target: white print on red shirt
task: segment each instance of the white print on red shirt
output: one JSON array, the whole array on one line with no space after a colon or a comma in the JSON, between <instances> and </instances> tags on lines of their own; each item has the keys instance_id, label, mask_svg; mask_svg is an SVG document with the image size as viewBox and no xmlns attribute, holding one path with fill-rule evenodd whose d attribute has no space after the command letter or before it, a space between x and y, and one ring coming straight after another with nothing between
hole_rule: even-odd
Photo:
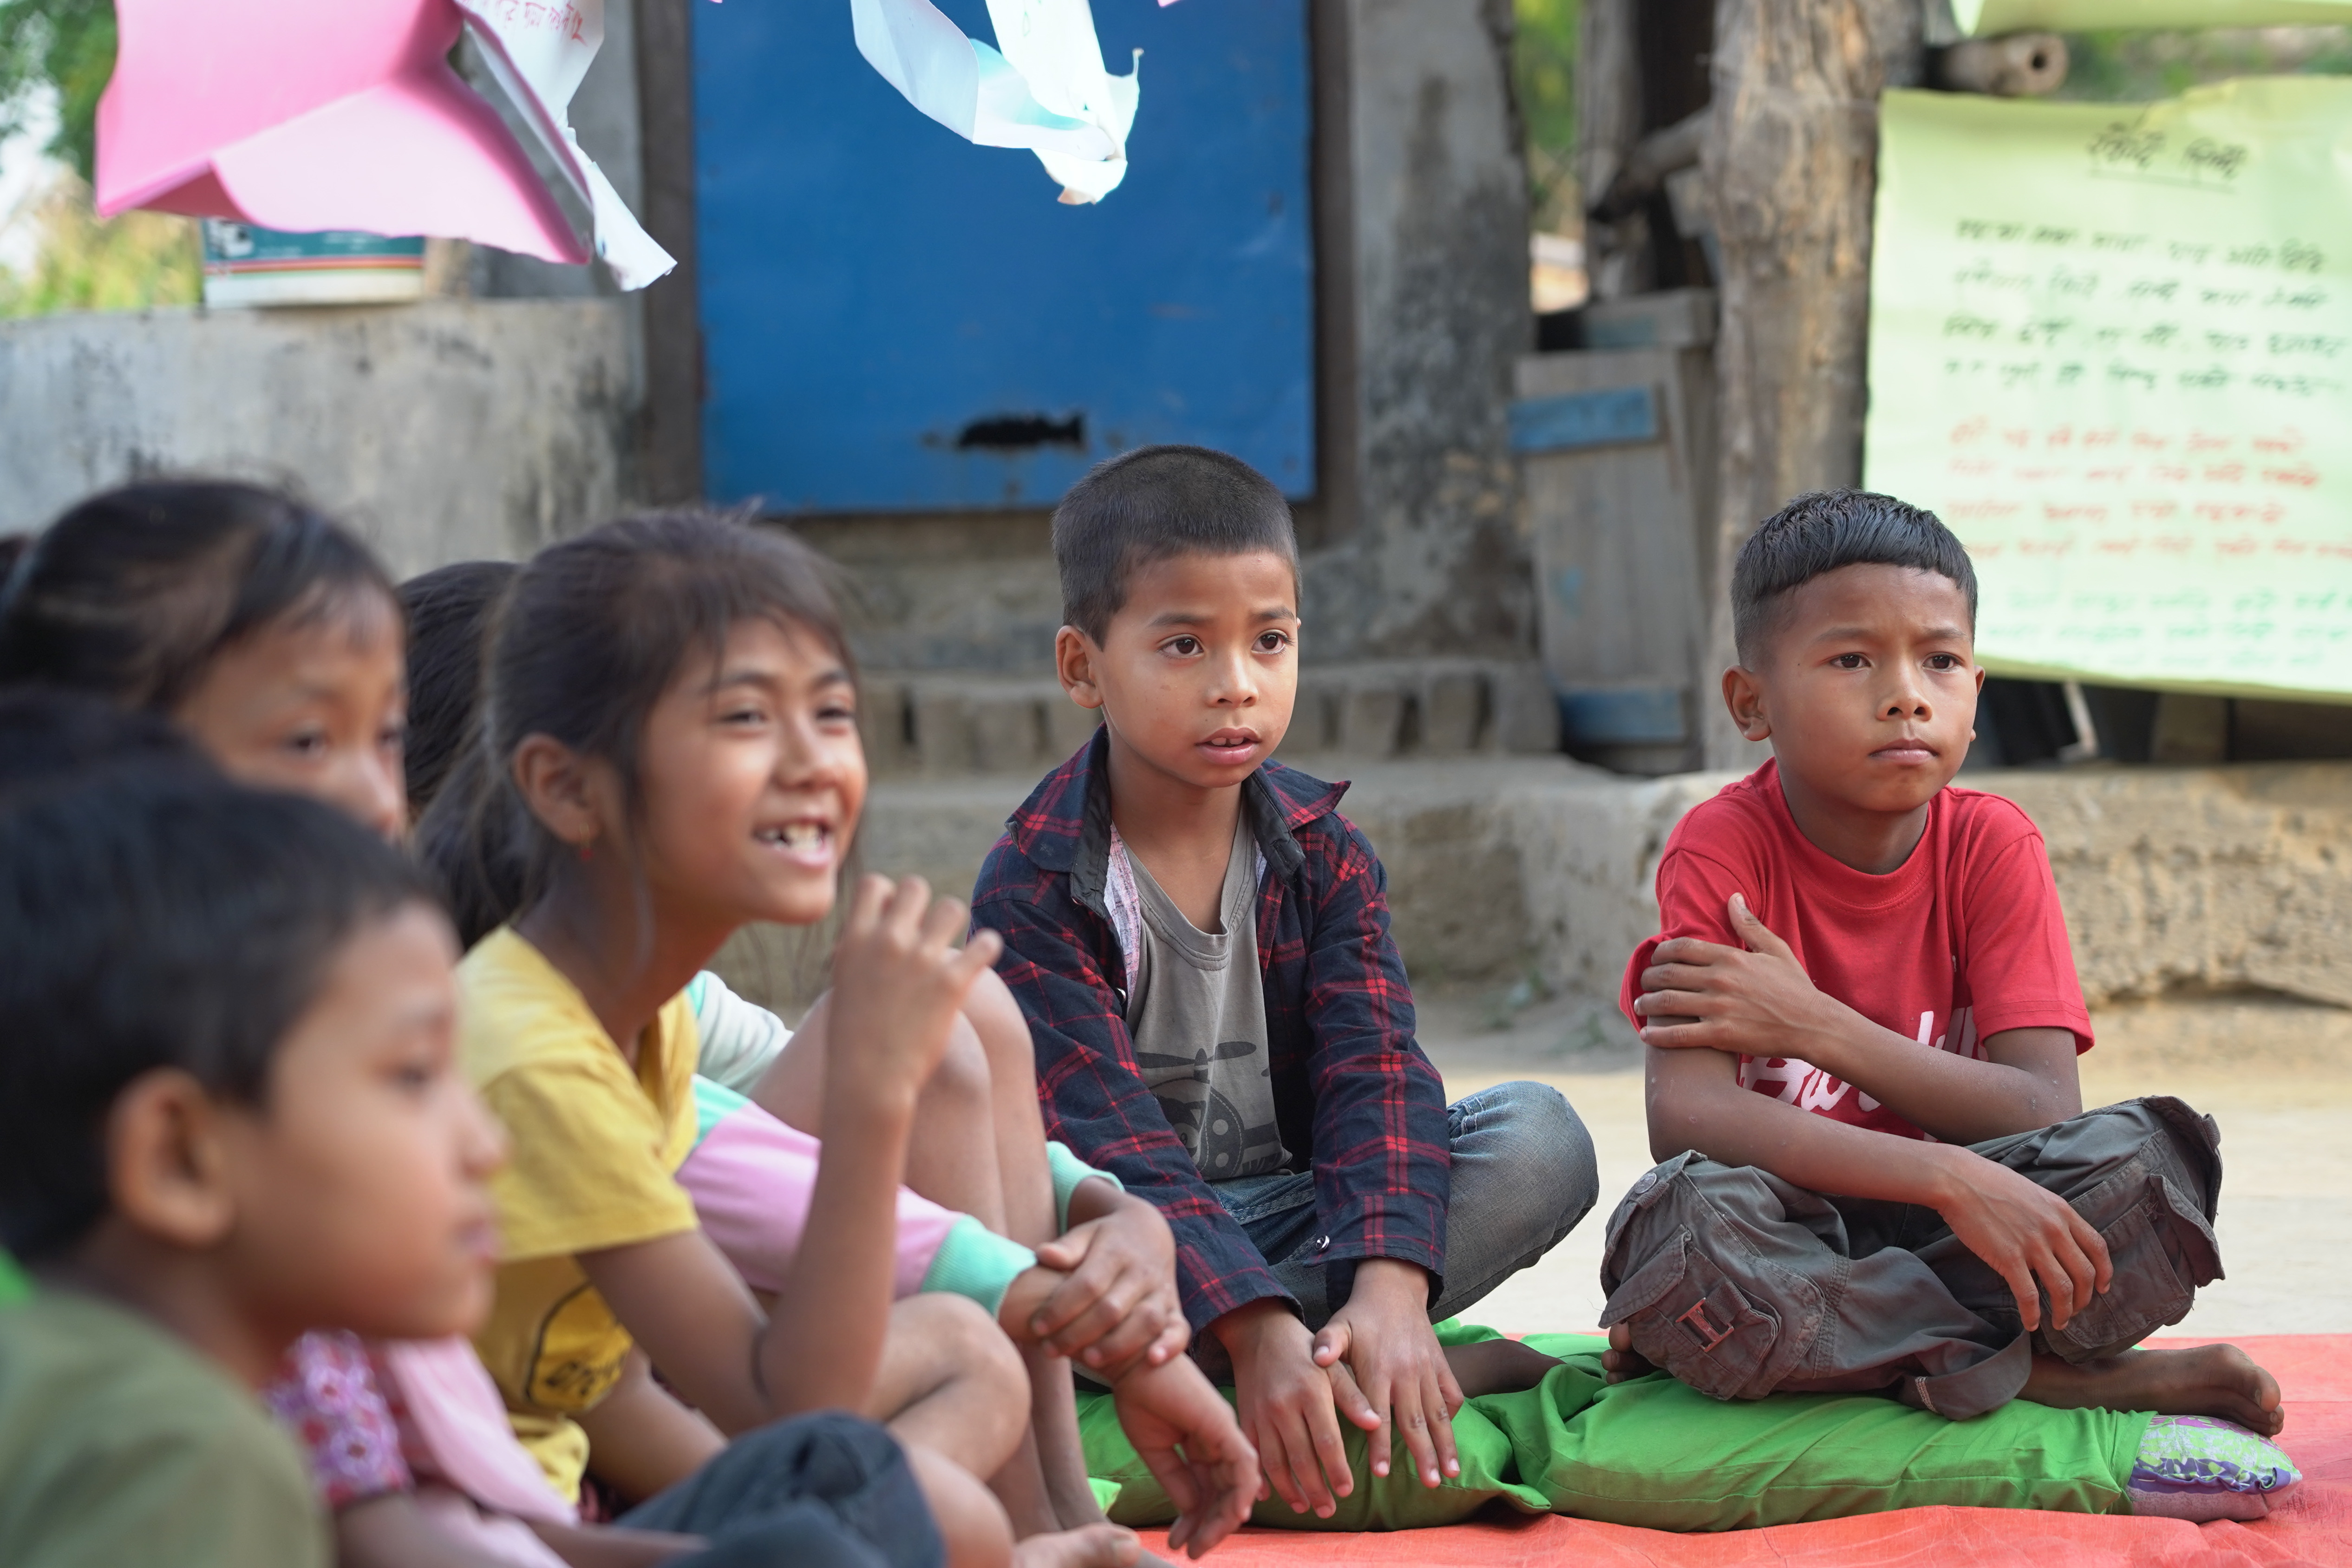
<instances>
[{"instance_id":1,"label":"white print on red shirt","mask_svg":"<svg viewBox=\"0 0 2352 1568\"><path fill-rule=\"evenodd\" d=\"M1851 1085L1800 1058L1740 1058L1738 1081L1741 1088L1774 1093L1779 1100L1810 1112L1828 1112L1841 1101ZM1934 1036L1934 1012L1921 1012L1916 1041L1940 1051L1948 1049L1974 1060L1986 1057L1977 1034L1971 1008L1963 1006L1956 1011L1960 1043L1951 1047L1949 1034ZM1865 1113L1878 1110L1882 1102L1864 1092L1857 1091L1858 1107Z\"/></svg>"}]
</instances>

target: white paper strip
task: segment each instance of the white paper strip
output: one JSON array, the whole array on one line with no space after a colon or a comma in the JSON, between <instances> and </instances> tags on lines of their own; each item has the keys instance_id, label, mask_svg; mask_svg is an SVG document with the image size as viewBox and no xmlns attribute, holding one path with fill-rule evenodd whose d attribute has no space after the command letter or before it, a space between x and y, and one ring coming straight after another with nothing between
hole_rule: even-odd
<instances>
[{"instance_id":1,"label":"white paper strip","mask_svg":"<svg viewBox=\"0 0 2352 1568\"><path fill-rule=\"evenodd\" d=\"M1125 143L1138 107L1139 63L1128 76L1112 76L1105 67L1087 0L988 0L997 48L971 38L927 0L851 0L855 37L867 62L919 110L976 145L1028 148L1040 158L1067 203L1094 203L1119 184L1126 172Z\"/></svg>"},{"instance_id":2,"label":"white paper strip","mask_svg":"<svg viewBox=\"0 0 2352 1568\"><path fill-rule=\"evenodd\" d=\"M593 217L595 250L624 290L639 289L672 270L676 260L646 232L596 163L580 147L568 121L569 106L604 39L604 0L457 0L492 71Z\"/></svg>"}]
</instances>

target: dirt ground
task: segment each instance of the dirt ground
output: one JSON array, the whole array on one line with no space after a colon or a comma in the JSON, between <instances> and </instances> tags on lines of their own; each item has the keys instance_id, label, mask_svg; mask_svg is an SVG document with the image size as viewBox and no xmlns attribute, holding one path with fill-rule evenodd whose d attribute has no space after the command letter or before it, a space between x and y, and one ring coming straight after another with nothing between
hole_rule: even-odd
<instances>
[{"instance_id":1,"label":"dirt ground","mask_svg":"<svg viewBox=\"0 0 2352 1568\"><path fill-rule=\"evenodd\" d=\"M2323 1007L2232 999L2111 1009L2094 1016L2100 1044L2082 1059L2085 1105L2105 1104L2147 1093L2171 1093L2215 1117L2221 1129L2224 1184L2217 1227L2227 1277L2201 1292L2189 1316L2173 1332L2211 1336L2352 1331L2352 1013ZM1594 1135L1603 1194L1594 1212L1541 1263L1512 1279L1466 1316L1507 1331L1590 1330L1603 1304L1597 1274L1607 1213L1649 1163L1637 1045L1611 1006L1592 998L1532 999L1495 991L1438 992L1420 997L1422 1042L1444 1076L1450 1098L1508 1079L1535 1079L1560 1089Z\"/></svg>"}]
</instances>

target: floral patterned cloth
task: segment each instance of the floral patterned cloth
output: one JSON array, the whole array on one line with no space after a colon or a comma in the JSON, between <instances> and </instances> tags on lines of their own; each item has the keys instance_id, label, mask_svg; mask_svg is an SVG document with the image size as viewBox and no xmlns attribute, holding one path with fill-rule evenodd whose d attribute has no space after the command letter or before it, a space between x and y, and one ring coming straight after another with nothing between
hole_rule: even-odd
<instances>
[{"instance_id":1,"label":"floral patterned cloth","mask_svg":"<svg viewBox=\"0 0 2352 1568\"><path fill-rule=\"evenodd\" d=\"M373 1378L367 1349L355 1334L321 1331L305 1335L288 1351L277 1379L264 1392L263 1400L275 1416L304 1447L316 1489L330 1510L387 1493L413 1489L412 1475L403 1456L400 1431Z\"/></svg>"},{"instance_id":2,"label":"floral patterned cloth","mask_svg":"<svg viewBox=\"0 0 2352 1568\"><path fill-rule=\"evenodd\" d=\"M2128 1488L2134 1512L2196 1520L2262 1518L2267 1514L2273 1500L2300 1482L2303 1475L2277 1445L2231 1422L2200 1416L2158 1415L2152 1418L2137 1455Z\"/></svg>"}]
</instances>

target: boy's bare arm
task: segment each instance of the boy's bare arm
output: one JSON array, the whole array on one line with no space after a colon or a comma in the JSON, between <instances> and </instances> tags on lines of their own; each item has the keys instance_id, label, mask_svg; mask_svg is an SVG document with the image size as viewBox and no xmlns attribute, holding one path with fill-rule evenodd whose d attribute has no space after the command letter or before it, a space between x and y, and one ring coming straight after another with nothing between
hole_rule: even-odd
<instances>
[{"instance_id":1,"label":"boy's bare arm","mask_svg":"<svg viewBox=\"0 0 2352 1568\"><path fill-rule=\"evenodd\" d=\"M1643 1037L1654 1047L1801 1058L1870 1095L1927 1132L1948 1142L1967 1143L2038 1129L2081 1111L2072 1034L2063 1029L2011 1030L1986 1040L1989 1060L1975 1059L1906 1038L1814 987L1790 949L1735 894L1729 903L1732 926L1747 944L1744 951L1685 937L1661 943L1642 976Z\"/></svg>"},{"instance_id":2,"label":"boy's bare arm","mask_svg":"<svg viewBox=\"0 0 2352 1568\"><path fill-rule=\"evenodd\" d=\"M598 1476L627 1497L647 1498L690 1475L725 1448L726 1439L708 1419L682 1403L652 1378L650 1362L642 1349L630 1351L620 1377L604 1401L574 1416L587 1436Z\"/></svg>"},{"instance_id":3,"label":"boy's bare arm","mask_svg":"<svg viewBox=\"0 0 2352 1568\"><path fill-rule=\"evenodd\" d=\"M1645 1100L1653 1157L1661 1161L1689 1149L1724 1164L1756 1166L1811 1191L1937 1206L1951 1183L1951 1144L1929 1143L1840 1122L1739 1086L1735 1058L1717 1051L1647 1047Z\"/></svg>"}]
</instances>

